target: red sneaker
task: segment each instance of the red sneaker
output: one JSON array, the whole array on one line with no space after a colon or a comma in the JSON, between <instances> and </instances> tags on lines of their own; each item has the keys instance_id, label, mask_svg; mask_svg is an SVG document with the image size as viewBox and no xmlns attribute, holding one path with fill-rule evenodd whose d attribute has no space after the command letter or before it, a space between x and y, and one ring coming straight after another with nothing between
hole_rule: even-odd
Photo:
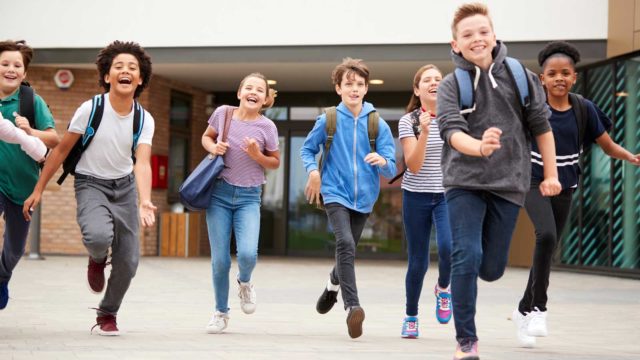
<instances>
[{"instance_id":1,"label":"red sneaker","mask_svg":"<svg viewBox=\"0 0 640 360\"><path fill-rule=\"evenodd\" d=\"M100 263L96 262L89 256L88 268L87 273L87 279L89 288L93 293L97 294L101 293L104 289L105 283L105 279L104 270L107 264L107 257Z\"/></svg>"},{"instance_id":2,"label":"red sneaker","mask_svg":"<svg viewBox=\"0 0 640 360\"><path fill-rule=\"evenodd\" d=\"M97 324L92 327L91 332L94 328L98 327L97 334L104 336L116 336L120 335L116 320L116 315L102 315L97 317L96 320Z\"/></svg>"}]
</instances>

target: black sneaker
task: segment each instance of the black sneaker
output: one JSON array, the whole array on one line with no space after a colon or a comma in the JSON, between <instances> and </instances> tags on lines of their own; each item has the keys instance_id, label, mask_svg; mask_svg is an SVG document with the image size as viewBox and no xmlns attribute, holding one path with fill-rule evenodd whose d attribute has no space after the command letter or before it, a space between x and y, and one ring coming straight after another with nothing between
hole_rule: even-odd
<instances>
[{"instance_id":1,"label":"black sneaker","mask_svg":"<svg viewBox=\"0 0 640 360\"><path fill-rule=\"evenodd\" d=\"M334 305L337 301L338 291L330 291L325 287L324 291L317 301L316 309L319 314L325 314L331 310Z\"/></svg>"},{"instance_id":2,"label":"black sneaker","mask_svg":"<svg viewBox=\"0 0 640 360\"><path fill-rule=\"evenodd\" d=\"M365 318L365 314L363 309L359 306L351 306L346 321L347 323L349 336L352 338L357 338L361 336L363 331L362 328L362 324Z\"/></svg>"}]
</instances>

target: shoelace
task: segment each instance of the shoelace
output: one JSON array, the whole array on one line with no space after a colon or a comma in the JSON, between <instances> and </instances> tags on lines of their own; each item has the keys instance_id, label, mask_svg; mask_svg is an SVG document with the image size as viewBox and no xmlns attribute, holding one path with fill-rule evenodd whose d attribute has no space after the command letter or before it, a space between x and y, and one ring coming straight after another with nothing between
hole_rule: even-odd
<instances>
[{"instance_id":1,"label":"shoelace","mask_svg":"<svg viewBox=\"0 0 640 360\"><path fill-rule=\"evenodd\" d=\"M250 285L241 285L240 288L240 296L244 302L248 303L252 303L251 298L251 289Z\"/></svg>"},{"instance_id":2,"label":"shoelace","mask_svg":"<svg viewBox=\"0 0 640 360\"><path fill-rule=\"evenodd\" d=\"M408 331L415 331L417 328L417 322L415 321L406 321L405 324L405 330Z\"/></svg>"},{"instance_id":3,"label":"shoelace","mask_svg":"<svg viewBox=\"0 0 640 360\"><path fill-rule=\"evenodd\" d=\"M467 353L471 352L473 350L473 346L475 343L474 341L470 340L463 340L460 346L461 351Z\"/></svg>"},{"instance_id":4,"label":"shoelace","mask_svg":"<svg viewBox=\"0 0 640 360\"><path fill-rule=\"evenodd\" d=\"M107 319L104 320L108 320L112 319L114 323L115 321L116 323L115 318L116 320L115 314L111 313L99 308L88 308L94 310L95 310L99 312ZM90 332L92 332L94 328L102 324L104 322L97 322L90 330Z\"/></svg>"},{"instance_id":5,"label":"shoelace","mask_svg":"<svg viewBox=\"0 0 640 360\"><path fill-rule=\"evenodd\" d=\"M439 292L438 297L438 301L440 309L444 311L448 311L450 306L450 299L447 297L442 296Z\"/></svg>"}]
</instances>

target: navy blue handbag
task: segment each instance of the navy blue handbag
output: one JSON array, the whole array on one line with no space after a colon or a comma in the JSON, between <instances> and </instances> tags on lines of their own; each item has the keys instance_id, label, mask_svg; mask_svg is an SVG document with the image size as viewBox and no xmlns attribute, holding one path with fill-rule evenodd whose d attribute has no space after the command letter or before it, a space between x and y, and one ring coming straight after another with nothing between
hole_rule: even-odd
<instances>
[{"instance_id":1,"label":"navy blue handbag","mask_svg":"<svg viewBox=\"0 0 640 360\"><path fill-rule=\"evenodd\" d=\"M209 206L216 179L219 176L225 165L222 156L216 156L209 153L200 163L181 185L179 189L180 200L183 205L190 210L196 211L201 210L206 210ZM231 118L234 108L230 106L225 113L223 133L218 135L218 139L222 139L221 141L226 142L229 129L231 122Z\"/></svg>"}]
</instances>

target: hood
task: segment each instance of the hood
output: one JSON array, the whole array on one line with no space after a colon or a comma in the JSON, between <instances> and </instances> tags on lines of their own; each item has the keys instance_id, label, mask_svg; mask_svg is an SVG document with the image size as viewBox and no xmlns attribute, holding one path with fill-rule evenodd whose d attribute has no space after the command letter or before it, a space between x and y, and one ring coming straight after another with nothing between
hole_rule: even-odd
<instances>
[{"instance_id":1,"label":"hood","mask_svg":"<svg viewBox=\"0 0 640 360\"><path fill-rule=\"evenodd\" d=\"M466 70L475 70L475 64L472 63L464 58L461 53L455 53L452 48L451 53L451 57L453 62L456 67ZM498 39L496 46L492 52L493 59L493 63L499 64L503 63L507 55L507 46Z\"/></svg>"},{"instance_id":2,"label":"hood","mask_svg":"<svg viewBox=\"0 0 640 360\"><path fill-rule=\"evenodd\" d=\"M360 118L368 116L369 113L375 110L374 106L370 103L369 103L365 101L364 100L362 109L359 115L357 116ZM342 101L340 103L337 107L337 111L341 112L344 115L349 117L353 117L352 113L351 112Z\"/></svg>"}]
</instances>

